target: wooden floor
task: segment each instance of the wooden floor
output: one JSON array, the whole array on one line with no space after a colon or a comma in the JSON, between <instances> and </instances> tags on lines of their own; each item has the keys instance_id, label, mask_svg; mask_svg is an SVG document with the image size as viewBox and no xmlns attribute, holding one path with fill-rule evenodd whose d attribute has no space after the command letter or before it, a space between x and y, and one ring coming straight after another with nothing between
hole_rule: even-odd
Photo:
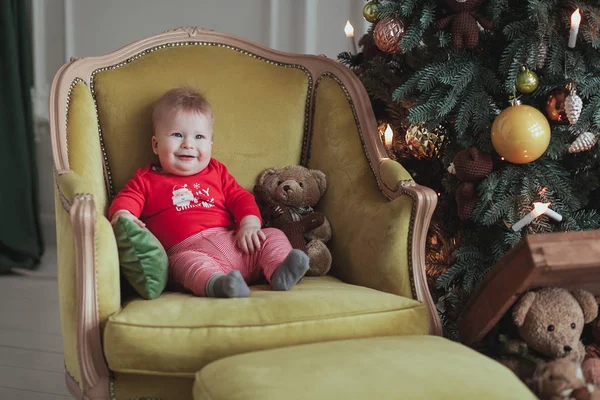
<instances>
[{"instance_id":1,"label":"wooden floor","mask_svg":"<svg viewBox=\"0 0 600 400\"><path fill-rule=\"evenodd\" d=\"M45 252L41 267L31 275L14 275L0 276L0 400L46 400L71 399L64 383L64 365L59 313L58 309L56 248L48 247Z\"/></svg>"}]
</instances>

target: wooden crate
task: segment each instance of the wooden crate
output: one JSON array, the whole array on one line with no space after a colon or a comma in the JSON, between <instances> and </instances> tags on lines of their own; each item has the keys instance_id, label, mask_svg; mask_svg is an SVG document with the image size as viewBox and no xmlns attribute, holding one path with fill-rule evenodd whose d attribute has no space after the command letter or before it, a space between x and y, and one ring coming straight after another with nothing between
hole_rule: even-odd
<instances>
[{"instance_id":1,"label":"wooden crate","mask_svg":"<svg viewBox=\"0 0 600 400\"><path fill-rule=\"evenodd\" d=\"M532 235L528 236L504 256L490 271L466 305L458 321L460 338L464 344L471 345L481 340L495 325L523 293L530 289L548 286L555 286L570 289L579 288L588 290L598 298L600 294L600 230Z\"/></svg>"}]
</instances>

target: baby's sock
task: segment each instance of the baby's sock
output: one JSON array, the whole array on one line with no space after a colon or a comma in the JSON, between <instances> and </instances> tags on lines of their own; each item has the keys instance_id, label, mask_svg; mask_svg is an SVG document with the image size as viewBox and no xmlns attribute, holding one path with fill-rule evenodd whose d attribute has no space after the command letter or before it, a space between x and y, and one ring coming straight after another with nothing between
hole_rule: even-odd
<instances>
[{"instance_id":1,"label":"baby's sock","mask_svg":"<svg viewBox=\"0 0 600 400\"><path fill-rule=\"evenodd\" d=\"M243 297L250 297L250 290L239 271L235 270L230 272L226 275L222 274L214 274L209 280L206 286L206 296L209 297L228 298Z\"/></svg>"},{"instance_id":2,"label":"baby's sock","mask_svg":"<svg viewBox=\"0 0 600 400\"><path fill-rule=\"evenodd\" d=\"M271 285L273 290L282 291L286 291L291 289L305 274L309 268L309 258L303 251L293 248L283 262L279 265L271 277Z\"/></svg>"}]
</instances>

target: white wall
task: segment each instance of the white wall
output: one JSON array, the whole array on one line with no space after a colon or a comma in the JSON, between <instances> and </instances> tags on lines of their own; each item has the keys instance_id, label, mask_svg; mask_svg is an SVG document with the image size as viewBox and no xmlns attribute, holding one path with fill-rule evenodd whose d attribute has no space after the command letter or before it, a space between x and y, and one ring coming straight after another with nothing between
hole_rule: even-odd
<instances>
[{"instance_id":1,"label":"white wall","mask_svg":"<svg viewBox=\"0 0 600 400\"><path fill-rule=\"evenodd\" d=\"M71 56L81 57L103 55L144 37L182 26L198 26L241 37L284 52L323 54L335 59L340 52L351 50L350 39L346 38L343 29L347 19L354 25L357 42L368 26L362 17L363 0L30 0L32 4L33 18L35 76L34 105L37 121L38 159L40 180L42 221L53 221L53 190L51 157L47 124L48 92L55 73Z\"/></svg>"},{"instance_id":2,"label":"white wall","mask_svg":"<svg viewBox=\"0 0 600 400\"><path fill-rule=\"evenodd\" d=\"M354 24L357 40L366 29L362 14L363 0L101 0L32 0L35 14L43 14L43 30L34 32L34 36L44 49L36 65L42 67L41 75L46 76L46 82L39 82L40 86L49 85L58 68L72 56L84 57L106 54L141 38L181 26L198 26L238 36L285 52L325 54L334 59L340 51L350 50L350 43L343 33L344 22L349 19Z\"/></svg>"}]
</instances>

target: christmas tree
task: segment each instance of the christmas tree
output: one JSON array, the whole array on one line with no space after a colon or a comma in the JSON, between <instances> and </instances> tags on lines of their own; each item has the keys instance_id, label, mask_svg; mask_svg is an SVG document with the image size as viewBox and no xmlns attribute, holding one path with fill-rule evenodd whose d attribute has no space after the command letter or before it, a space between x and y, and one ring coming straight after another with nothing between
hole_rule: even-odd
<instances>
[{"instance_id":1,"label":"christmas tree","mask_svg":"<svg viewBox=\"0 0 600 400\"><path fill-rule=\"evenodd\" d=\"M600 146L596 146L600 124L600 2L589 0L371 0L363 7L363 15L373 25L360 41L361 53L341 53L338 58L354 71L367 89L382 133L388 123L394 132L390 155L407 168L417 182L437 190L440 200L428 235L427 268L432 290L448 337L455 337L455 323L462 307L492 266L526 235L558 231L596 229L600 227L597 209L600 205Z\"/></svg>"}]
</instances>

